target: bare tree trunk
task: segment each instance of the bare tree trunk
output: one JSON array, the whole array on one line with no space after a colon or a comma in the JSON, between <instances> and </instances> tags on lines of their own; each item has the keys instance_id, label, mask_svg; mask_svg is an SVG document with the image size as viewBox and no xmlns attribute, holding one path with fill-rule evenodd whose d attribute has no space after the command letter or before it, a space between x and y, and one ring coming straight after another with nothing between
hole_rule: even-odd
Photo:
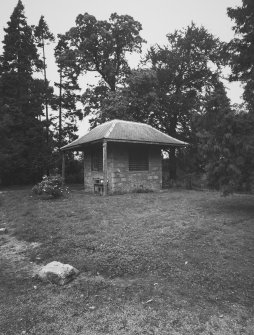
<instances>
[{"instance_id":1,"label":"bare tree trunk","mask_svg":"<svg viewBox=\"0 0 254 335\"><path fill-rule=\"evenodd\" d=\"M48 107L47 90L47 81L46 68L46 64L45 49L44 38L42 34L42 41L43 59L43 68L44 74L45 98L46 117L46 138L47 148L49 145L49 120Z\"/></svg>"},{"instance_id":2,"label":"bare tree trunk","mask_svg":"<svg viewBox=\"0 0 254 335\"><path fill-rule=\"evenodd\" d=\"M46 149L48 156L47 161L48 162L49 157L50 153L49 146L49 117L48 108L47 89L47 82L46 67L46 63L45 50L44 37L42 32L42 42L43 58L43 62L44 80L44 86L45 100L46 118ZM49 175L49 166L47 162L46 170L46 173L48 177Z\"/></svg>"},{"instance_id":3,"label":"bare tree trunk","mask_svg":"<svg viewBox=\"0 0 254 335\"><path fill-rule=\"evenodd\" d=\"M59 171L61 170L62 166L61 162L61 158L62 154L60 149L62 145L62 70L60 67L60 73L59 71L60 76L59 83L59 127L58 142L59 158L59 162L58 167Z\"/></svg>"},{"instance_id":4,"label":"bare tree trunk","mask_svg":"<svg viewBox=\"0 0 254 335\"><path fill-rule=\"evenodd\" d=\"M59 94L59 133L58 144L60 150L62 143L62 69L60 69L60 77Z\"/></svg>"}]
</instances>

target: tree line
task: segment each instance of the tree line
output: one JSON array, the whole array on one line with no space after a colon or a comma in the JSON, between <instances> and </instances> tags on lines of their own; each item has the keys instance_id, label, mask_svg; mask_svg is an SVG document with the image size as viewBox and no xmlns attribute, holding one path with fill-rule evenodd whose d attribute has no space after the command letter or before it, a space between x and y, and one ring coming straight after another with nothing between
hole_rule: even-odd
<instances>
[{"instance_id":1,"label":"tree line","mask_svg":"<svg viewBox=\"0 0 254 335\"><path fill-rule=\"evenodd\" d=\"M193 23L185 28L167 34L167 45L152 45L141 59L138 67L133 69L129 66L128 56L133 53L141 53L143 45L146 41L141 37L142 25L131 16L113 13L108 20L97 20L94 16L87 13L78 15L74 26L64 33L53 37L43 15L36 27L27 25L23 3L19 0L7 24L0 61L0 176L2 184L23 183L30 183L40 180L43 174L48 174L54 169L59 167L59 148L77 137L78 121L89 115L91 128L106 121L116 118L147 123L171 136L190 143L187 149L179 151L173 148L169 150L170 168L170 179L177 179L177 165L186 173L205 174L210 187L221 189L226 193L236 190L250 191L254 181L254 25L254 6L251 0L242 0L242 7L228 8L227 14L234 22L235 38L228 43L219 40L204 28ZM60 80L51 88L47 76L47 67L45 45L56 41L55 58ZM244 89L244 104L233 106L226 94L225 80L241 82ZM100 79L97 84L87 86L83 93L79 85L80 78L90 72L96 73ZM225 69L230 66L231 74L225 79ZM38 79L37 73L41 73L44 79ZM73 154L69 154L69 161L73 162Z\"/></svg>"}]
</instances>

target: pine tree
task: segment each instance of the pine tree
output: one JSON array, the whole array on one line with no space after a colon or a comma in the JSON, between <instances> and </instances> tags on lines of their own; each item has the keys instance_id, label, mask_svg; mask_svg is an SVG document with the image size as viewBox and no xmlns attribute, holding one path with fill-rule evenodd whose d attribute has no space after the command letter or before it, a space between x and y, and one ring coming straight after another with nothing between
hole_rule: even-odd
<instances>
[{"instance_id":1,"label":"pine tree","mask_svg":"<svg viewBox=\"0 0 254 335\"><path fill-rule=\"evenodd\" d=\"M225 195L237 190L250 191L254 180L254 175L253 171L254 161L253 131L254 127L254 117L250 118L247 113L240 111L235 111L231 108L229 100L226 95L225 89L222 83L218 82L214 90L209 96L204 107L205 113L200 117L199 124L199 151L207 176L208 182L210 187L222 190Z\"/></svg>"},{"instance_id":2,"label":"pine tree","mask_svg":"<svg viewBox=\"0 0 254 335\"><path fill-rule=\"evenodd\" d=\"M1 177L3 183L24 183L33 182L39 178L43 172L43 162L48 158L44 156L45 144L45 137L43 133L43 122L39 121L43 114L42 107L43 99L43 95L41 90L43 82L38 79L34 80L32 76L35 71L39 71L42 67L33 38L32 29L27 23L22 2L19 0L8 22L3 43L3 54L1 58L1 91L0 122L2 130L1 135L0 155Z\"/></svg>"},{"instance_id":3,"label":"pine tree","mask_svg":"<svg viewBox=\"0 0 254 335\"><path fill-rule=\"evenodd\" d=\"M74 133L78 130L77 125L77 119L82 120L83 114L76 104L80 101L80 96L78 93L80 89L78 82L78 78L80 73L80 69L77 64L76 57L76 53L68 48L67 39L67 35L58 35L59 38L58 43L55 49L55 56L59 74L59 82L54 85L59 88L59 95L56 99L56 106L59 112L57 117L58 125L58 138L57 140L59 149L63 145L77 138L77 135Z\"/></svg>"},{"instance_id":4,"label":"pine tree","mask_svg":"<svg viewBox=\"0 0 254 335\"><path fill-rule=\"evenodd\" d=\"M41 16L38 24L34 29L34 36L35 36L38 48L41 48L42 52L43 65L44 85L44 97L45 95L44 101L46 113L45 112L46 120L46 139L48 147L49 145L49 128L50 124L48 106L48 100L50 99L51 91L53 91L49 89L49 83L47 79L47 73L46 68L47 70L46 60L45 45L49 43L50 42L54 42L54 36L50 31L48 26L44 18L44 16Z\"/></svg>"},{"instance_id":5,"label":"pine tree","mask_svg":"<svg viewBox=\"0 0 254 335\"><path fill-rule=\"evenodd\" d=\"M242 0L242 5L235 8L228 8L228 16L233 20L235 24L233 28L235 35L234 39L229 44L230 63L232 71L230 78L233 81L241 81L243 85L244 89L243 97L246 103L245 105L240 107L234 119L234 144L232 147L231 152L234 157L233 161L238 169L238 175L234 181L238 188L247 189L254 189L254 131L253 133L254 125L254 4L253 0Z\"/></svg>"},{"instance_id":6,"label":"pine tree","mask_svg":"<svg viewBox=\"0 0 254 335\"><path fill-rule=\"evenodd\" d=\"M233 28L235 32L235 38L231 41L229 50L231 51L231 63L232 73L231 80L240 80L244 85L244 93L243 97L247 103L249 111L254 113L254 4L253 0L242 0L242 6L234 8L228 8L228 16L236 22Z\"/></svg>"}]
</instances>

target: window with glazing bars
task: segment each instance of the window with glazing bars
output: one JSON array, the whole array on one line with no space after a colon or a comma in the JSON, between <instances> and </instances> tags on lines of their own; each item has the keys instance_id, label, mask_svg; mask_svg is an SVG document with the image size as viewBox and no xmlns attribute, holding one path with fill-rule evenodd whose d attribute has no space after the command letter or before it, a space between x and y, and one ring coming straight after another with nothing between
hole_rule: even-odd
<instances>
[{"instance_id":1,"label":"window with glazing bars","mask_svg":"<svg viewBox=\"0 0 254 335\"><path fill-rule=\"evenodd\" d=\"M103 156L102 149L97 149L93 151L91 155L91 170L94 171L102 171L103 169Z\"/></svg>"},{"instance_id":2,"label":"window with glazing bars","mask_svg":"<svg viewBox=\"0 0 254 335\"><path fill-rule=\"evenodd\" d=\"M149 169L149 161L148 150L145 148L134 148L129 151L129 171L148 171Z\"/></svg>"}]
</instances>

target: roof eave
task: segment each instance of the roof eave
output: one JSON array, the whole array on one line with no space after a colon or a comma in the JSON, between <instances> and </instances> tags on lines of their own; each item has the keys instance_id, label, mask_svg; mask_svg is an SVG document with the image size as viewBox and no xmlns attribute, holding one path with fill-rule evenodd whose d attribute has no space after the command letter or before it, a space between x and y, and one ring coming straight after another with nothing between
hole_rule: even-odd
<instances>
[{"instance_id":1,"label":"roof eave","mask_svg":"<svg viewBox=\"0 0 254 335\"><path fill-rule=\"evenodd\" d=\"M155 145L166 146L185 146L189 144L184 142L180 143L167 143L163 142L149 141L135 140L131 140L113 139L107 139L108 142L125 143L131 143L136 144L134 143L141 144Z\"/></svg>"},{"instance_id":2,"label":"roof eave","mask_svg":"<svg viewBox=\"0 0 254 335\"><path fill-rule=\"evenodd\" d=\"M80 144L70 146L68 145L65 146L60 148L61 151L73 150L77 150L77 148L83 148L90 145L98 143L103 142L104 138L102 139L96 140L88 142L82 143L78 143Z\"/></svg>"},{"instance_id":3,"label":"roof eave","mask_svg":"<svg viewBox=\"0 0 254 335\"><path fill-rule=\"evenodd\" d=\"M68 147L68 145L61 148L60 149L61 151L74 150L81 149L90 145L91 145L105 141L115 143L125 143L138 144L157 145L163 147L170 147L174 146L177 147L181 147L188 146L189 144L185 142L177 143L167 143L163 142L145 141L131 140L113 139L107 138L104 138L90 142L82 143Z\"/></svg>"}]
</instances>

